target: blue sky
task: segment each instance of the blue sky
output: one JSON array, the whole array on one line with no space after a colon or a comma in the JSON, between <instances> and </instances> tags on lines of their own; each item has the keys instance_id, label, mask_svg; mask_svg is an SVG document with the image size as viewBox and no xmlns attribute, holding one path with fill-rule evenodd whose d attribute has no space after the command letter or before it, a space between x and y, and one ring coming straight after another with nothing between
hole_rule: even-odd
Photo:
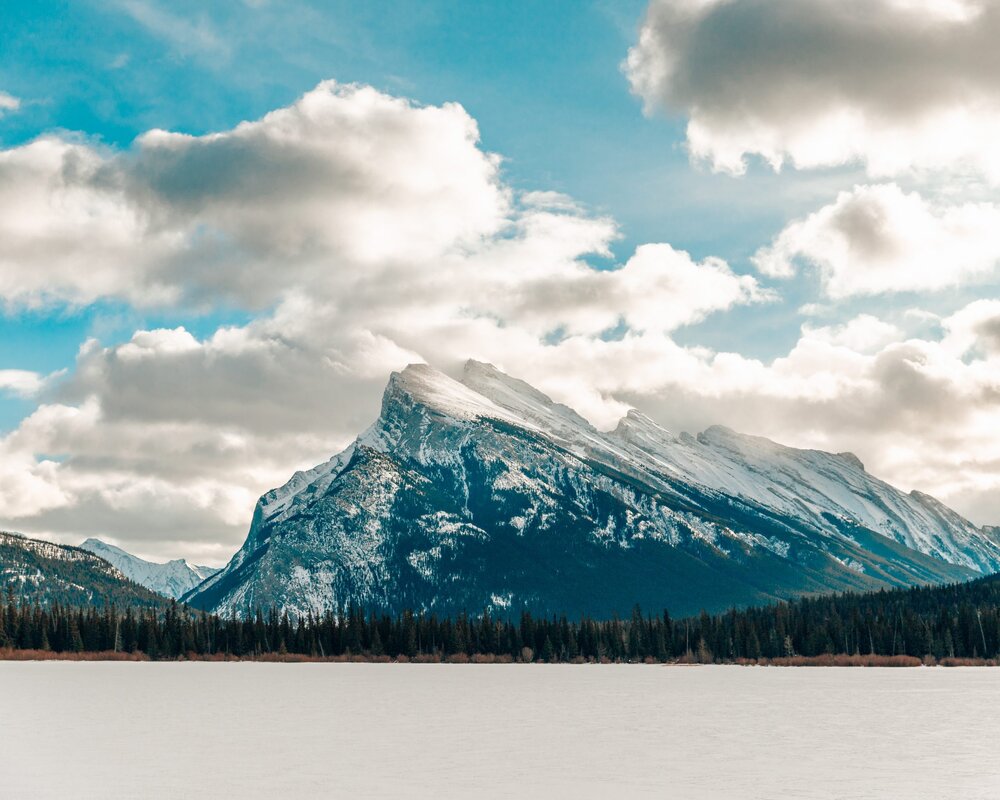
<instances>
[{"instance_id":1,"label":"blue sky","mask_svg":"<svg viewBox=\"0 0 1000 800\"><path fill-rule=\"evenodd\" d=\"M877 0L845 9L834 0L513 2L166 2L158 0L5 3L0 31L0 237L0 461L0 525L51 536L104 535L148 554L222 559L240 539L257 494L344 445L373 414L388 371L417 358L452 370L467 355L496 361L606 426L633 404L674 428L694 430L718 422L801 446L856 450L881 476L938 494L981 522L1000 518L1000 447L992 320L1000 318L999 237L1000 92L991 34L1000 30L997 13L977 0ZM149 508L158 508L163 528L145 527ZM474 120L479 143L461 133Z\"/></svg>"}]
</instances>

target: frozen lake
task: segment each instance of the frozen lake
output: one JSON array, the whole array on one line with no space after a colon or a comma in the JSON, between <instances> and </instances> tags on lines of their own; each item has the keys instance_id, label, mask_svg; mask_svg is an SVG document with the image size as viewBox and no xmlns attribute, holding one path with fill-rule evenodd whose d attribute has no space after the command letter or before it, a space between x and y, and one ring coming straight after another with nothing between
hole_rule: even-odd
<instances>
[{"instance_id":1,"label":"frozen lake","mask_svg":"<svg viewBox=\"0 0 1000 800\"><path fill-rule=\"evenodd\" d=\"M171 798L193 796L253 798L366 797L436 797L881 798L995 798L1000 796L1000 669L852 669L628 666L113 663L0 663L0 798Z\"/></svg>"}]
</instances>

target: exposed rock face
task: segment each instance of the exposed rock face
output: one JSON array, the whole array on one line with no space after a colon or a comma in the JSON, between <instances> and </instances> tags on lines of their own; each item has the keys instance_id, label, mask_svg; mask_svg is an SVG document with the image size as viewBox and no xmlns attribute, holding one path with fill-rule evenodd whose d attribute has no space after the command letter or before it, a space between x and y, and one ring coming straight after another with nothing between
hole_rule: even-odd
<instances>
[{"instance_id":1,"label":"exposed rock face","mask_svg":"<svg viewBox=\"0 0 1000 800\"><path fill-rule=\"evenodd\" d=\"M793 449L716 426L695 437L671 434L634 410L610 434L597 431L575 412L486 364L470 362L460 383L425 365L413 365L389 378L379 419L345 451L260 498L246 542L227 567L184 597L194 605L224 613L280 608L296 615L342 608L351 603L391 610L410 608L442 612L531 608L534 612L601 615L626 612L636 603L678 614L772 600L804 593L957 580L1000 568L1000 543L924 494L907 495L868 475L856 457Z\"/></svg>"}]
</instances>

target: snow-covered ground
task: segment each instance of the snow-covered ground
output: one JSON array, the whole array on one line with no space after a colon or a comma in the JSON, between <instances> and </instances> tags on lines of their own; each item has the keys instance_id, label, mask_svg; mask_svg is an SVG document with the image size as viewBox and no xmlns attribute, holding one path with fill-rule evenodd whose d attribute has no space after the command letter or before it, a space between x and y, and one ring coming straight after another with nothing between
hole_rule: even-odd
<instances>
[{"instance_id":1,"label":"snow-covered ground","mask_svg":"<svg viewBox=\"0 0 1000 800\"><path fill-rule=\"evenodd\" d=\"M132 664L0 662L0 796L14 798L169 798L190 796L256 798L584 797L731 798L995 798L1000 796L1000 764L996 759L996 710L1000 705L1000 671L985 669L855 669L621 666L295 665L170 663Z\"/></svg>"}]
</instances>

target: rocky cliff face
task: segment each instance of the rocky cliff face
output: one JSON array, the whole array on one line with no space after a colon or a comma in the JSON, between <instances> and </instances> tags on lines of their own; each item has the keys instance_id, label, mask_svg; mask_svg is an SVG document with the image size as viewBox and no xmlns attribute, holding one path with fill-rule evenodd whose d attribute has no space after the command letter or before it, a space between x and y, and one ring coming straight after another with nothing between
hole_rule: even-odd
<instances>
[{"instance_id":1,"label":"rocky cliff face","mask_svg":"<svg viewBox=\"0 0 1000 800\"><path fill-rule=\"evenodd\" d=\"M696 437L671 434L634 411L611 433L600 433L570 409L488 365L470 362L460 383L422 364L391 376L378 420L342 453L260 498L247 540L226 568L184 597L195 606L226 613L276 607L297 615L341 608L351 603L392 610L411 608L442 612L530 609L535 612L604 615L627 612L637 601L648 609L668 608L675 614L772 600L804 593L957 580L1000 568L1000 544L958 515L925 495L903 493L868 475L856 457L798 450L715 427Z\"/></svg>"}]
</instances>

